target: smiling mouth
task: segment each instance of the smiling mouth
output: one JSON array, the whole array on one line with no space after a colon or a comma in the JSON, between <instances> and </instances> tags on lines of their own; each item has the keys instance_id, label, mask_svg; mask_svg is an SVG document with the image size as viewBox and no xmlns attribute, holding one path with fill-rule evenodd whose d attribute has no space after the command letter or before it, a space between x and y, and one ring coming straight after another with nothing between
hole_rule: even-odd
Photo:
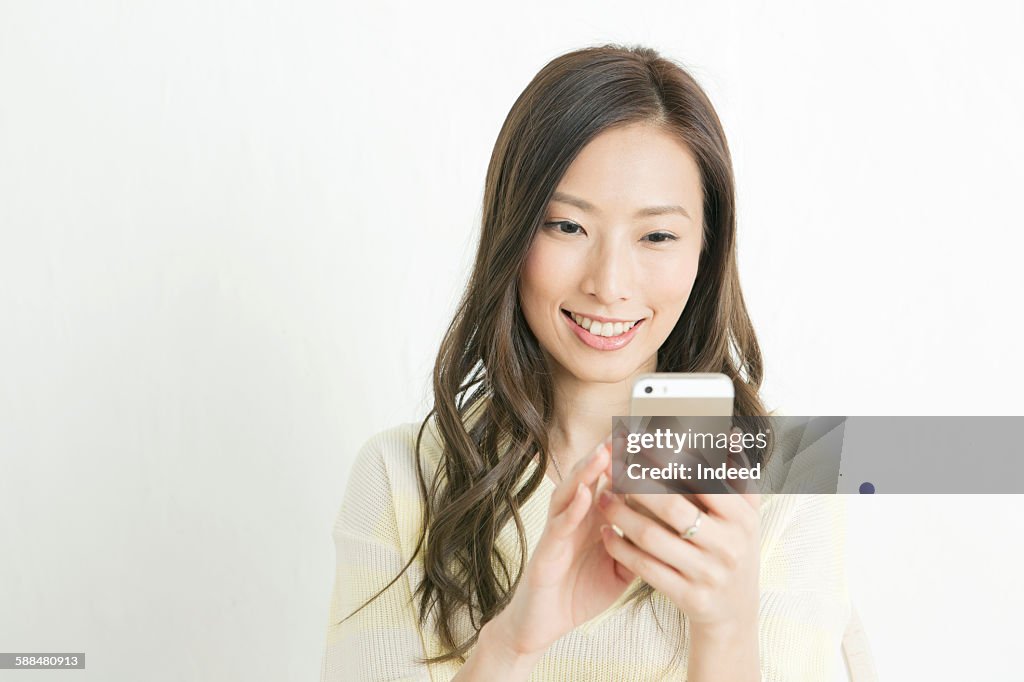
<instances>
[{"instance_id":1,"label":"smiling mouth","mask_svg":"<svg viewBox=\"0 0 1024 682\"><path fill-rule=\"evenodd\" d=\"M642 318L638 320L625 322L601 322L573 312L562 308L561 312L578 326L584 330L595 336L608 337L613 337L623 335L642 323L647 318Z\"/></svg>"}]
</instances>

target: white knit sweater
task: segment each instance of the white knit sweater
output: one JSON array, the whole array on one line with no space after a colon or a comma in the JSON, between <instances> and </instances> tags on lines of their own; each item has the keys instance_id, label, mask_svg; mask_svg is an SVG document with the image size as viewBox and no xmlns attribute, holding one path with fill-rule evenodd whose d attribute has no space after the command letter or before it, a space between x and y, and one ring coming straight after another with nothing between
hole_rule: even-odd
<instances>
[{"instance_id":1,"label":"white knit sweater","mask_svg":"<svg viewBox=\"0 0 1024 682\"><path fill-rule=\"evenodd\" d=\"M333 530L337 561L322 668L321 682L376 680L450 680L458 670L458 662L426 666L417 660L441 652L431 624L421 628L411 596L423 573L419 557L391 588L352 618L337 624L397 574L413 551L420 528L420 503L415 471L415 446L418 424L405 424L375 435L358 452ZM760 646L762 681L791 682L846 679L841 654L843 634L851 615L845 572L845 507L842 496L819 494L763 494L761 503ZM685 680L690 644L678 610L665 596L655 593L653 606L636 609L621 602L556 642L535 667L530 680L595 681ZM554 483L547 477L521 511L531 552L543 529ZM441 454L436 434L428 428L423 443L425 471L432 471ZM515 534L510 523L500 540L514 557ZM469 632L467 619L457 625L457 632ZM673 662L680 640L683 648Z\"/></svg>"}]
</instances>

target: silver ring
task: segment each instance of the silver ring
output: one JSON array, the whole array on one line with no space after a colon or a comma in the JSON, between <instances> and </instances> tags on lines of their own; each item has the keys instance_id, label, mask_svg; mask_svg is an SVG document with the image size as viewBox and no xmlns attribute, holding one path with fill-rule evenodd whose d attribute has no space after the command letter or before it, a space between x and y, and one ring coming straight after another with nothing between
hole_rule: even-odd
<instances>
[{"instance_id":1,"label":"silver ring","mask_svg":"<svg viewBox=\"0 0 1024 682\"><path fill-rule=\"evenodd\" d=\"M702 512L698 508L697 512L697 516L693 524L682 533L681 534L682 538L687 540L693 537L698 532L700 525L702 516Z\"/></svg>"}]
</instances>

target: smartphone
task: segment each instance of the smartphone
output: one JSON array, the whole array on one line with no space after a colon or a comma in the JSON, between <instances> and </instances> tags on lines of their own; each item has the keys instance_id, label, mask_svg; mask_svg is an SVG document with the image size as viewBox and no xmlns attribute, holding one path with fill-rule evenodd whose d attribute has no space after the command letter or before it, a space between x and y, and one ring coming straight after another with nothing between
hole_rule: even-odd
<instances>
[{"instance_id":1,"label":"smartphone","mask_svg":"<svg viewBox=\"0 0 1024 682\"><path fill-rule=\"evenodd\" d=\"M728 376L720 373L652 373L639 376L633 384L631 400L631 414L635 416L733 417L734 389L732 381Z\"/></svg>"},{"instance_id":2,"label":"smartphone","mask_svg":"<svg viewBox=\"0 0 1024 682\"><path fill-rule=\"evenodd\" d=\"M734 409L735 392L731 378L722 373L652 373L639 376L634 382L631 395L631 417L632 427L651 432L662 426L676 429L682 423L698 431L725 432L730 428ZM627 495L626 501L629 506L664 524L664 521L636 502L633 495ZM700 507L705 508L692 495L680 492ZM676 421L673 417L686 417L686 421Z\"/></svg>"}]
</instances>

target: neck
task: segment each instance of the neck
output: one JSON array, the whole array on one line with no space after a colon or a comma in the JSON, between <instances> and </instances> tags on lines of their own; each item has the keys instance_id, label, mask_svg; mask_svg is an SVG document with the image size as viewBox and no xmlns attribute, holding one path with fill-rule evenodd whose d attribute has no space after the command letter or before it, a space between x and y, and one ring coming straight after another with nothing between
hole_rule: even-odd
<instances>
[{"instance_id":1,"label":"neck","mask_svg":"<svg viewBox=\"0 0 1024 682\"><path fill-rule=\"evenodd\" d=\"M608 383L584 381L562 370L557 371L554 377L555 407L552 424L549 430L549 446L562 474L566 475L575 463L589 455L611 432L612 416L629 414L631 389L635 377L642 373L654 371L654 367L647 363L621 381Z\"/></svg>"}]
</instances>

